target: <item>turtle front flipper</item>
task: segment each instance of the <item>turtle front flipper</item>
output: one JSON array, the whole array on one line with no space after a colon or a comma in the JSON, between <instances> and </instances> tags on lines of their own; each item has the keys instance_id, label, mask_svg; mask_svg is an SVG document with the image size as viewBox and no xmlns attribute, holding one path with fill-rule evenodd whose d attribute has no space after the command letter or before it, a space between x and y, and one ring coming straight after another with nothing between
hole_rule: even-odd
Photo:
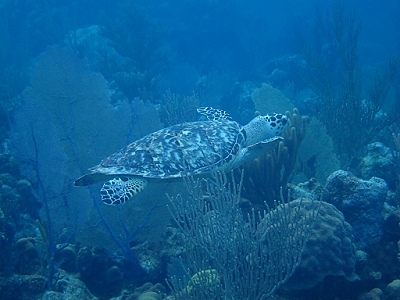
<instances>
[{"instance_id":1,"label":"turtle front flipper","mask_svg":"<svg viewBox=\"0 0 400 300\"><path fill-rule=\"evenodd\" d=\"M238 156L232 163L231 168L234 169L238 167L244 163L250 161L271 150L278 146L278 145L283 139L282 137L278 136L271 138L254 144L242 149L242 150Z\"/></svg>"},{"instance_id":2,"label":"turtle front flipper","mask_svg":"<svg viewBox=\"0 0 400 300\"><path fill-rule=\"evenodd\" d=\"M139 178L121 177L119 178L114 178L104 183L100 191L102 200L105 204L110 205L116 205L123 204L132 197L143 190L147 186L148 180L144 178Z\"/></svg>"},{"instance_id":3,"label":"turtle front flipper","mask_svg":"<svg viewBox=\"0 0 400 300\"><path fill-rule=\"evenodd\" d=\"M260 153L265 153L273 149L278 145L280 141L283 141L283 138L279 136L275 136L266 140L258 142L258 143L248 146L248 151L250 152L254 152L256 153L252 156L258 156L262 154Z\"/></svg>"}]
</instances>

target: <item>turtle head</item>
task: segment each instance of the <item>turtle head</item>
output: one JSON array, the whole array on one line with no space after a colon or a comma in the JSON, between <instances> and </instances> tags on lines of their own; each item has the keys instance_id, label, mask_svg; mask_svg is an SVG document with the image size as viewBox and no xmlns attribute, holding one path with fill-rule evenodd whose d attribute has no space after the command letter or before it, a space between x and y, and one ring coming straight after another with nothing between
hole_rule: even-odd
<instances>
[{"instance_id":1,"label":"turtle head","mask_svg":"<svg viewBox=\"0 0 400 300\"><path fill-rule=\"evenodd\" d=\"M271 114L263 116L258 116L256 117L246 125L243 128L246 134L246 142L247 146L255 144L281 134L288 128L291 126L291 122L287 115L274 113L275 114Z\"/></svg>"}]
</instances>

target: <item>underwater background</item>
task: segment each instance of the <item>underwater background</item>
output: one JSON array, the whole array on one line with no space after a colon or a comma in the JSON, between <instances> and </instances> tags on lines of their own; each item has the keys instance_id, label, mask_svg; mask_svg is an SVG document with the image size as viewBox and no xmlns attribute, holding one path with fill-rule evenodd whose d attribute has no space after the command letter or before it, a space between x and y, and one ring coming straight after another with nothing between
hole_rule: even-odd
<instances>
[{"instance_id":1,"label":"underwater background","mask_svg":"<svg viewBox=\"0 0 400 300\"><path fill-rule=\"evenodd\" d=\"M174 0L92 1L0 0L0 299L283 299L400 299L400 4L399 0L365 1ZM208 178L150 182L148 188L121 206L105 206L100 197L101 181L89 187L74 187L74 181L111 154L148 134L173 125L201 120L196 108L207 106L225 110L238 124L247 125L256 115L284 113L292 122L278 146L228 174L212 173Z\"/></svg>"}]
</instances>

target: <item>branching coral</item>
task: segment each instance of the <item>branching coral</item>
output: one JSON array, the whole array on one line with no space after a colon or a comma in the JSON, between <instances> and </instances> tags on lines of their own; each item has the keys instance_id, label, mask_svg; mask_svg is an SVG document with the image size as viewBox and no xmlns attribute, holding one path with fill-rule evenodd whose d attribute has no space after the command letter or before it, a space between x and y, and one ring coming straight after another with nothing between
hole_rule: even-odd
<instances>
[{"instance_id":1,"label":"branching coral","mask_svg":"<svg viewBox=\"0 0 400 300\"><path fill-rule=\"evenodd\" d=\"M162 107L163 119L166 126L174 125L179 123L190 122L196 121L198 117L197 108L199 105L199 101L198 97L194 94L191 96L186 96L178 95L173 93L169 90L167 90L163 98L162 103Z\"/></svg>"},{"instance_id":2,"label":"branching coral","mask_svg":"<svg viewBox=\"0 0 400 300\"><path fill-rule=\"evenodd\" d=\"M249 218L244 217L239 205L241 184L229 183L225 174L215 173L211 179L196 180L192 178L186 180L188 190L191 194L190 199L186 199L179 195L171 200L171 212L185 239L185 251L176 263L180 264L181 274L171 274L168 282L176 299L266 299L284 282L289 278L300 261L301 255L318 211L318 205L304 214L300 214L300 210L296 208L292 210L290 204L277 207L275 204L275 209L256 214L254 210Z\"/></svg>"},{"instance_id":3,"label":"branching coral","mask_svg":"<svg viewBox=\"0 0 400 300\"><path fill-rule=\"evenodd\" d=\"M165 48L163 44L163 33L139 8L131 4L124 6L120 16L114 24L109 24L100 28L99 33L110 40L111 47L118 53L119 57L117 60L105 50L100 67L109 74L102 74L107 78L114 78L118 86L125 95L130 99L137 97L147 100L152 101L156 99L159 75L165 68L167 60Z\"/></svg>"},{"instance_id":4,"label":"branching coral","mask_svg":"<svg viewBox=\"0 0 400 300\"><path fill-rule=\"evenodd\" d=\"M152 91L155 91L157 89L159 78L155 75L151 75L146 71L142 72L136 71L131 72L118 72L114 74L114 79L120 89L129 100L132 100L138 97L142 99L149 100L154 100L153 98Z\"/></svg>"},{"instance_id":5,"label":"branching coral","mask_svg":"<svg viewBox=\"0 0 400 300\"><path fill-rule=\"evenodd\" d=\"M340 154L339 158L343 166L351 166L353 161L359 150L370 142L382 129L391 125L400 117L400 110L395 108L388 112L381 112L391 87L396 77L399 66L399 61L396 57L390 60L387 70L382 74L377 72L371 87L363 91L362 84L361 66L358 57L358 40L361 28L356 22L354 11L347 14L342 5L338 4L334 10L331 19L325 22L321 21L320 28L325 28L325 33L317 45L304 51L303 55L310 68L302 75L308 85L319 97L322 102L322 106L319 110L318 116L327 128L327 133L333 138L336 154Z\"/></svg>"}]
</instances>

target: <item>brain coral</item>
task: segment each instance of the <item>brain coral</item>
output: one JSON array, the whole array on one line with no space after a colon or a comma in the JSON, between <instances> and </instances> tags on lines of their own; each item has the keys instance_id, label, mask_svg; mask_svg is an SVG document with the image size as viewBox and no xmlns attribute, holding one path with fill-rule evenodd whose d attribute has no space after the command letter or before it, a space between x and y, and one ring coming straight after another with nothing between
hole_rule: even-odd
<instances>
[{"instance_id":1,"label":"brain coral","mask_svg":"<svg viewBox=\"0 0 400 300\"><path fill-rule=\"evenodd\" d=\"M279 205L290 205L290 209L291 213L290 220L293 224L300 222L312 222L313 218L307 217L317 209L320 204L318 214L312 227L302 255L300 263L292 274L283 286L286 289L300 289L312 287L324 279L326 275L343 276L350 281L358 278L354 271L355 263L355 247L353 243L352 228L344 219L343 214L332 205L328 203L309 200L307 199L298 199L288 203Z\"/></svg>"}]
</instances>

